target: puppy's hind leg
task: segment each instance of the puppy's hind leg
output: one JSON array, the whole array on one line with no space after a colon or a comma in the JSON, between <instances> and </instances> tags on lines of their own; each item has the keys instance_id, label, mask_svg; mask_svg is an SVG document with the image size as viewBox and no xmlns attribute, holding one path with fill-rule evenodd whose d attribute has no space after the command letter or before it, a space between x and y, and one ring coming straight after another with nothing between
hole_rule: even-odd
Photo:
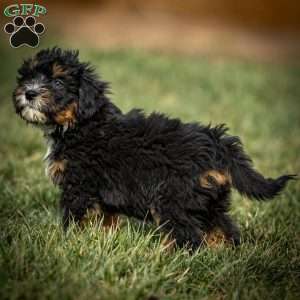
<instances>
[{"instance_id":1,"label":"puppy's hind leg","mask_svg":"<svg viewBox=\"0 0 300 300\"><path fill-rule=\"evenodd\" d=\"M234 246L236 246L240 245L241 241L240 231L236 224L233 221L228 214L224 213L219 216L217 221L218 225L225 235L226 239L231 242Z\"/></svg>"},{"instance_id":2,"label":"puppy's hind leg","mask_svg":"<svg viewBox=\"0 0 300 300\"><path fill-rule=\"evenodd\" d=\"M203 245L204 241L204 233L196 226L192 223L188 216L184 214L176 215L176 216L168 214L160 214L160 221L159 226L160 224L162 232L169 236L169 240L173 241L175 240L177 246L182 247L186 246L187 247L194 251Z\"/></svg>"}]
</instances>

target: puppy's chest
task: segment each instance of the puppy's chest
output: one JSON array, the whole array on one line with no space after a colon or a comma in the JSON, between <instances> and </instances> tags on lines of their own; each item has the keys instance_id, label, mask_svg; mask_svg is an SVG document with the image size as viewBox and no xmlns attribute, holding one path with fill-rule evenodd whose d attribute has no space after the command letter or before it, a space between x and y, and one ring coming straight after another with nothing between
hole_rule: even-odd
<instances>
[{"instance_id":1,"label":"puppy's chest","mask_svg":"<svg viewBox=\"0 0 300 300\"><path fill-rule=\"evenodd\" d=\"M48 145L46 154L44 160L45 158L45 172L46 174L51 180L55 185L61 185L63 182L68 162L66 158L64 156L61 147L52 140L48 140Z\"/></svg>"}]
</instances>

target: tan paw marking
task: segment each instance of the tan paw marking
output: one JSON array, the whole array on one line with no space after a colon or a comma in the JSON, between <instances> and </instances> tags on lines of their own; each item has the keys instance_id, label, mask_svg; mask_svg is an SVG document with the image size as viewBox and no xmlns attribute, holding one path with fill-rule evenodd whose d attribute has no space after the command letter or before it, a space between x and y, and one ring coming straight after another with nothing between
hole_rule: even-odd
<instances>
[{"instance_id":1,"label":"tan paw marking","mask_svg":"<svg viewBox=\"0 0 300 300\"><path fill-rule=\"evenodd\" d=\"M205 239L208 246L214 248L218 247L223 244L227 241L226 238L224 234L221 230L217 228L217 229L214 230L207 234L206 239Z\"/></svg>"}]
</instances>

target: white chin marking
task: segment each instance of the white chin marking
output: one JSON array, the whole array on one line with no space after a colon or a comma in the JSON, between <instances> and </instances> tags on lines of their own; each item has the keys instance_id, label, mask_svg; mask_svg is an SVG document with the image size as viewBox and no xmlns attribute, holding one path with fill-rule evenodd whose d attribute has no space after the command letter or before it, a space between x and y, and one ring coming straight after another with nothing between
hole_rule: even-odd
<instances>
[{"instance_id":1,"label":"white chin marking","mask_svg":"<svg viewBox=\"0 0 300 300\"><path fill-rule=\"evenodd\" d=\"M45 114L38 111L29 107L25 107L22 111L21 114L24 119L30 122L42 123L42 124L46 122L47 118L46 118Z\"/></svg>"},{"instance_id":2,"label":"white chin marking","mask_svg":"<svg viewBox=\"0 0 300 300\"><path fill-rule=\"evenodd\" d=\"M23 106L27 104L27 102L24 94L20 94L22 95L18 95L16 98L16 102L19 106Z\"/></svg>"}]
</instances>

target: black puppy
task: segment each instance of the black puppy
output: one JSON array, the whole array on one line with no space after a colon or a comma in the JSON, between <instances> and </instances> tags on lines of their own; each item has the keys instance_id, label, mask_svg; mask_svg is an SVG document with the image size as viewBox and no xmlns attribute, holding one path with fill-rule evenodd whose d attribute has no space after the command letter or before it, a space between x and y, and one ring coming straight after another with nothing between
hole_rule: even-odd
<instances>
[{"instance_id":1,"label":"black puppy","mask_svg":"<svg viewBox=\"0 0 300 300\"><path fill-rule=\"evenodd\" d=\"M287 175L274 179L266 179L252 167L251 159L244 152L239 138L227 135L227 128L223 125L214 127L193 123L184 124L178 119L171 119L161 114L153 113L146 117L141 110L133 110L124 115L107 97L108 84L97 77L90 65L78 62L78 52L68 51L54 48L49 50L42 50L34 58L26 60L19 70L18 85L13 96L16 112L27 122L37 125L43 130L48 143L48 151L45 158L47 165L46 170L53 182L61 188L62 194L60 203L63 211L63 223L66 229L71 219L80 224L89 209L99 208L111 224L115 215L122 214L144 220L155 221L165 233L169 233L179 246L188 245L195 249L202 244L207 234L217 227L222 230L226 238L235 244L239 244L240 240L239 230L228 215L230 205L229 194L232 186L247 197L263 200L272 198L278 194L293 175Z\"/></svg>"}]
</instances>

